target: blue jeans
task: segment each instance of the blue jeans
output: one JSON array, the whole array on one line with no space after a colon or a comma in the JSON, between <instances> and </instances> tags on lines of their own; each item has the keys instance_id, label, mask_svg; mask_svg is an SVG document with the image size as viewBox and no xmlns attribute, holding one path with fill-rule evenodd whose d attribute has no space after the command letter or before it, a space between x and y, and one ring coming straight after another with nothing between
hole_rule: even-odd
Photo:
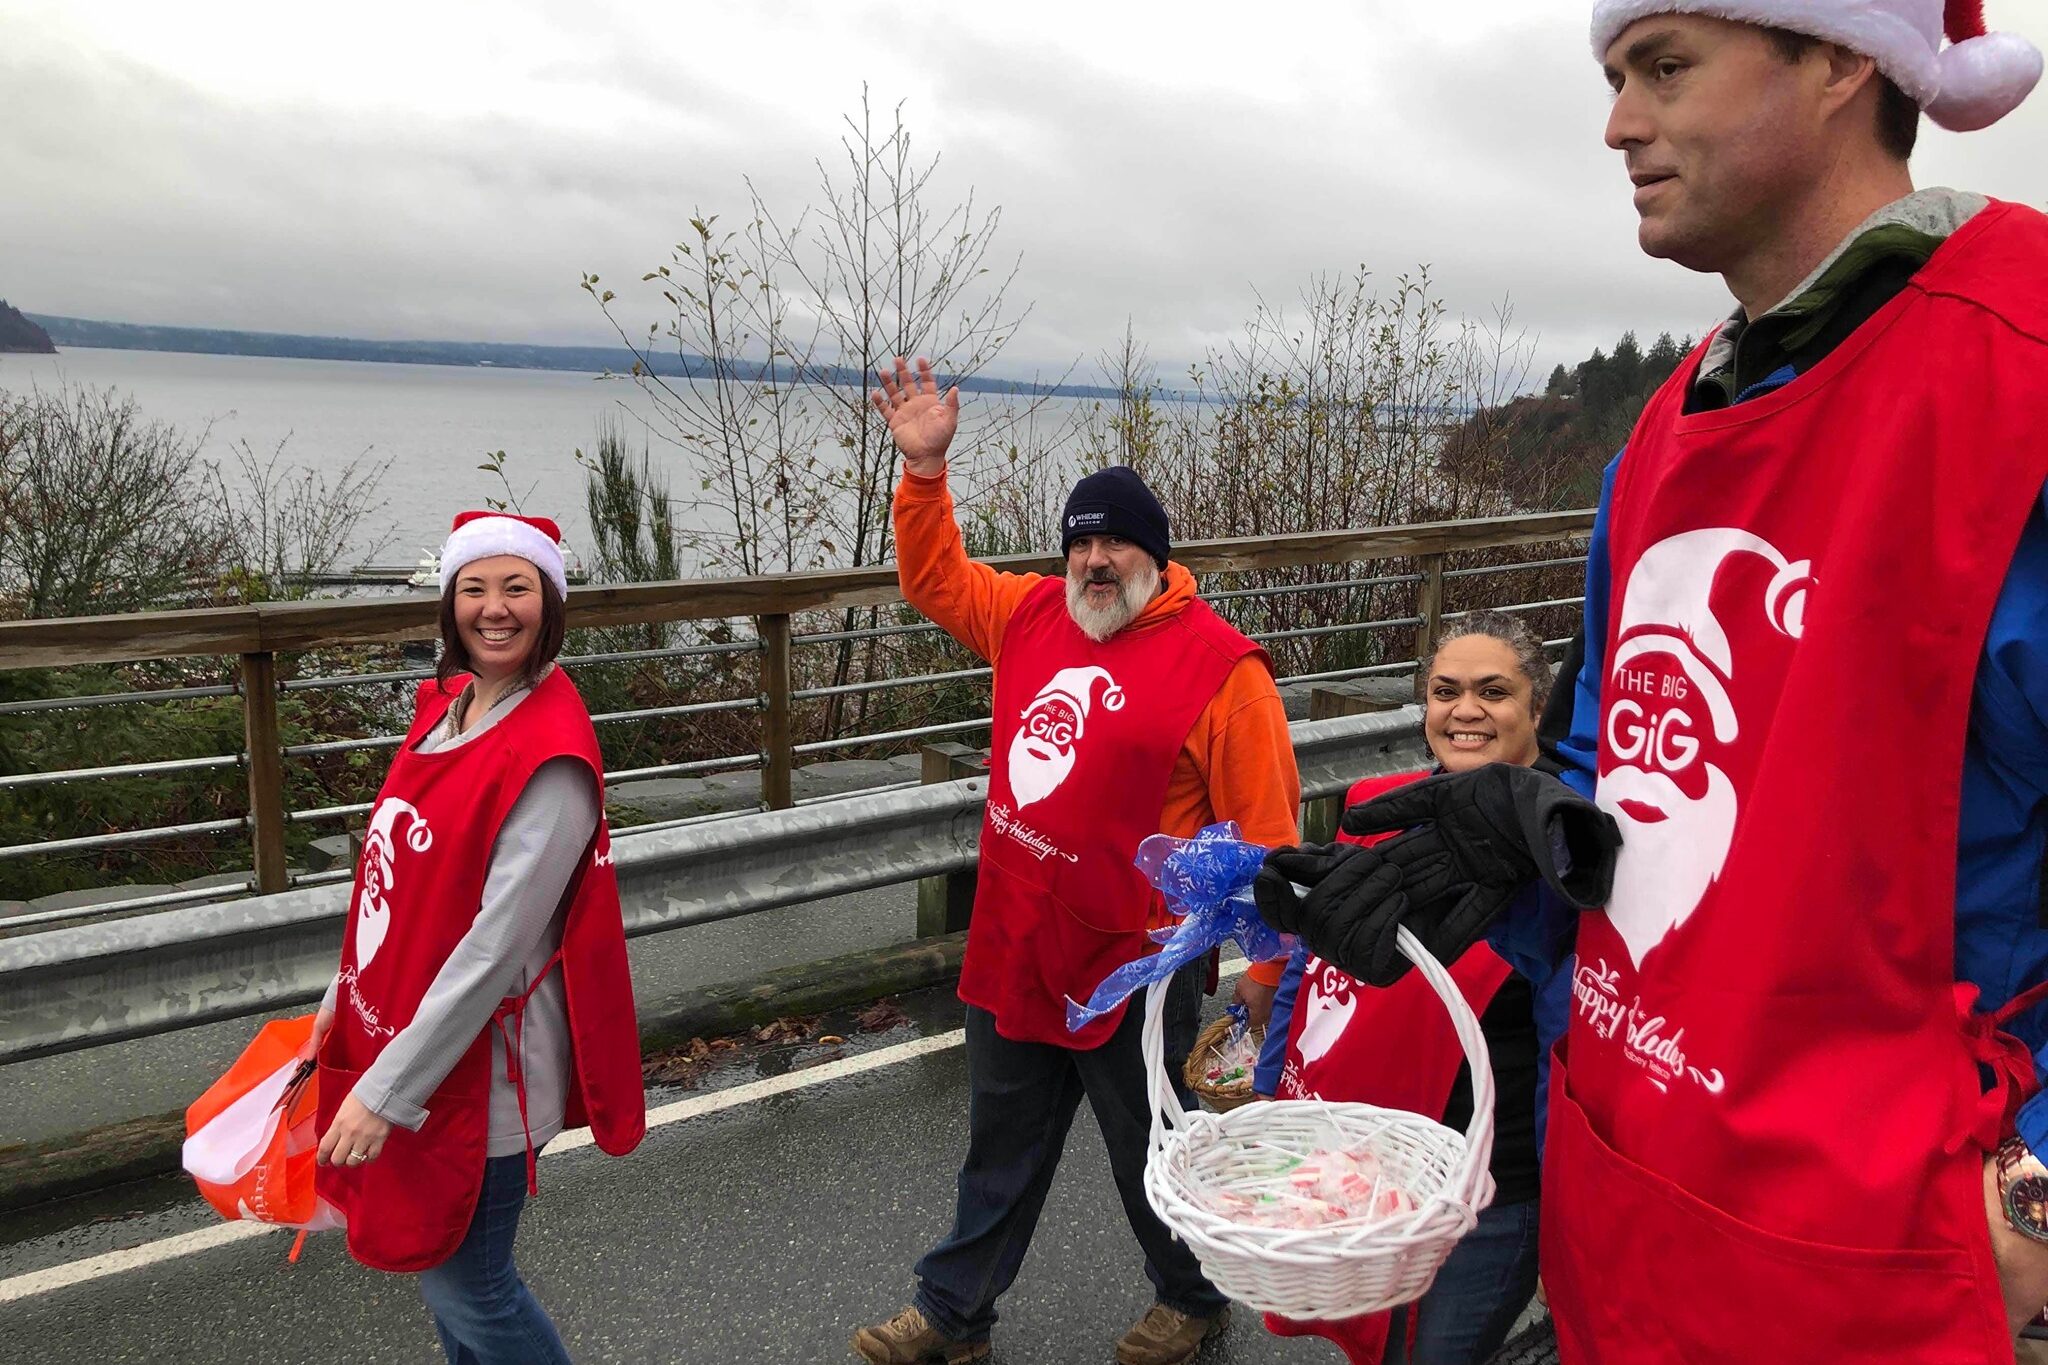
<instances>
[{"instance_id":1,"label":"blue jeans","mask_svg":"<svg viewBox=\"0 0 2048 1365\"><path fill-rule=\"evenodd\" d=\"M915 1303L933 1325L954 1341L985 1341L997 1319L996 1302L1018 1273L1053 1181L1072 1119L1085 1095L1102 1131L1125 1215L1145 1255L1147 1273L1161 1302L1194 1316L1214 1316L1228 1301L1207 1281L1191 1251L1174 1237L1148 1205L1142 1185L1151 1117L1140 1045L1143 998L1135 996L1116 1032L1101 1047L1086 1051L1006 1039L996 1032L992 1014L969 1005L965 1040L971 1089L969 1151L959 1175L954 1227L918 1264ZM1200 1009L1200 978L1169 1004Z\"/></svg>"},{"instance_id":2,"label":"blue jeans","mask_svg":"<svg viewBox=\"0 0 2048 1365\"><path fill-rule=\"evenodd\" d=\"M1475 1228L1458 1244L1439 1272L1430 1290L1417 1304L1396 1314L1389 1357L1397 1361L1406 1330L1404 1315L1411 1311L1418 1315L1414 1350L1407 1365L1479 1365L1498 1350L1534 1293L1538 1275L1538 1201L1533 1199L1516 1204L1490 1207L1480 1214Z\"/></svg>"},{"instance_id":3,"label":"blue jeans","mask_svg":"<svg viewBox=\"0 0 2048 1365\"><path fill-rule=\"evenodd\" d=\"M442 1346L451 1365L570 1365L570 1358L554 1326L515 1270L512 1252L520 1214L526 1197L526 1157L524 1152L486 1160L482 1187L469 1230L451 1258L419 1275L422 1294L433 1315Z\"/></svg>"},{"instance_id":4,"label":"blue jeans","mask_svg":"<svg viewBox=\"0 0 2048 1365\"><path fill-rule=\"evenodd\" d=\"M1170 980L1162 1021L1166 1064L1172 1085L1185 1110L1199 1109L1199 1103L1185 1084L1184 1069L1201 1028L1201 1016L1208 966L1206 958L1199 958L1177 971ZM1137 1013L1141 1021L1146 995L1141 992L1131 998L1126 1012Z\"/></svg>"}]
</instances>

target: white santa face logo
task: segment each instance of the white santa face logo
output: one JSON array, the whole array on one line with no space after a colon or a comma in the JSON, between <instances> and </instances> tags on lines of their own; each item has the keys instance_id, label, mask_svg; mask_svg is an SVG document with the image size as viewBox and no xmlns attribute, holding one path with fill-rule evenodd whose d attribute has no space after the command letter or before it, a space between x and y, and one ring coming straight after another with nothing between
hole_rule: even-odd
<instances>
[{"instance_id":1,"label":"white santa face logo","mask_svg":"<svg viewBox=\"0 0 2048 1365\"><path fill-rule=\"evenodd\" d=\"M1737 528L1707 528L1668 538L1647 551L1630 574L1604 684L1597 803L1615 817L1624 838L1608 915L1636 965L1696 910L1725 867L1741 807L1733 777L1745 735L1731 693L1738 666L1723 623L1710 604L1717 576L1733 556L1757 555L1773 570L1757 622L1792 640L1801 637L1812 578L1808 561L1791 562L1766 541Z\"/></svg>"},{"instance_id":2,"label":"white santa face logo","mask_svg":"<svg viewBox=\"0 0 2048 1365\"><path fill-rule=\"evenodd\" d=\"M391 913L384 894L395 882L396 845L394 831L399 819L410 818L412 823L406 835L406 845L415 852L423 852L432 846L432 831L413 805L396 797L387 797L375 808L365 838L355 913L356 917L354 947L356 971L360 972L371 964L388 933Z\"/></svg>"},{"instance_id":3,"label":"white santa face logo","mask_svg":"<svg viewBox=\"0 0 2048 1365\"><path fill-rule=\"evenodd\" d=\"M1007 750L1007 778L1018 808L1030 805L1054 793L1072 773L1097 684L1106 684L1101 697L1102 708L1110 713L1123 709L1126 694L1107 671L1100 667L1062 669L1044 686L1023 713L1020 726Z\"/></svg>"},{"instance_id":4,"label":"white santa face logo","mask_svg":"<svg viewBox=\"0 0 2048 1365\"><path fill-rule=\"evenodd\" d=\"M1055 699L1036 704L1012 742L1009 753L1011 787L1020 806L1032 804L1056 790L1071 772L1075 761L1073 742L1079 728L1071 707Z\"/></svg>"},{"instance_id":5,"label":"white santa face logo","mask_svg":"<svg viewBox=\"0 0 2048 1365\"><path fill-rule=\"evenodd\" d=\"M1312 1064L1327 1054L1348 1026L1357 1008L1357 984L1316 957L1310 957L1304 967L1299 1008L1305 1021L1297 1039L1297 1046L1303 1065Z\"/></svg>"}]
</instances>

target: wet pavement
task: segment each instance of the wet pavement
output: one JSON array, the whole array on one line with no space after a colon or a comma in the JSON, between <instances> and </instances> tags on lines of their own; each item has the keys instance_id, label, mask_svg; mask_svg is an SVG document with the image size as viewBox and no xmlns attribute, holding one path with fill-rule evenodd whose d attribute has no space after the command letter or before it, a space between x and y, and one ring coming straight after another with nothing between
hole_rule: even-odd
<instances>
[{"instance_id":1,"label":"wet pavement","mask_svg":"<svg viewBox=\"0 0 2048 1365\"><path fill-rule=\"evenodd\" d=\"M966 1075L958 1001L938 989L902 998L907 1020L881 1033L858 1034L848 1014L825 1019L845 1044L809 1042L739 1049L689 1091L651 1090L653 1126L638 1152L615 1160L586 1145L542 1158L542 1195L527 1206L517 1262L579 1362L815 1362L849 1360L852 1328L891 1315L907 1298L914 1261L946 1228L966 1132ZM0 1316L9 1357L62 1365L114 1362L432 1362L441 1356L412 1280L356 1266L334 1234L313 1237L296 1267L285 1264L289 1237L269 1233L189 1251L172 1239L222 1226L181 1180L163 1178L0 1218ZM1112 1342L1151 1302L1138 1250L1124 1223L1098 1133L1084 1105L1030 1254L995 1331L995 1362L1110 1362ZM1270 1337L1242 1310L1229 1332L1198 1357L1206 1365L1338 1360L1334 1347ZM791 961L810 960L848 947L821 934L787 943ZM125 1251L116 1267L92 1258Z\"/></svg>"}]
</instances>

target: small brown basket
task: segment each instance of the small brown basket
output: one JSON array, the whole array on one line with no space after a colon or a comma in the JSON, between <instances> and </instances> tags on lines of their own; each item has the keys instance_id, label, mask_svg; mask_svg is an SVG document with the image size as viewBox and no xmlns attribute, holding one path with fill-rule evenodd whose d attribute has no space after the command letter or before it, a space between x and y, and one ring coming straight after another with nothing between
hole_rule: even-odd
<instances>
[{"instance_id":1,"label":"small brown basket","mask_svg":"<svg viewBox=\"0 0 2048 1365\"><path fill-rule=\"evenodd\" d=\"M1198 1035L1183 1069L1183 1079L1189 1090L1213 1110L1220 1113L1233 1110L1257 1098L1249 1075L1241 1080L1224 1084L1212 1084L1205 1077L1211 1055L1221 1046L1235 1022L1227 1013L1205 1026ZM1255 1026L1250 1031L1255 1044L1263 1044L1264 1030Z\"/></svg>"}]
</instances>

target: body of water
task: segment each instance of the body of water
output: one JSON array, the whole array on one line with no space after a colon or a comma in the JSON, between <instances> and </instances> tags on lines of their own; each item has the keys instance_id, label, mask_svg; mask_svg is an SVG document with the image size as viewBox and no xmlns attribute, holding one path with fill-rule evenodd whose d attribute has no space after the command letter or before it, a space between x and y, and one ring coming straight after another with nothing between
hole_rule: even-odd
<instances>
[{"instance_id":1,"label":"body of water","mask_svg":"<svg viewBox=\"0 0 2048 1365\"><path fill-rule=\"evenodd\" d=\"M557 519L574 550L588 552L583 472L573 452L593 449L601 419L622 416L636 448L647 403L630 380L552 371L298 359L70 347L54 356L0 355L0 390L69 383L114 387L135 400L144 418L206 436L204 455L233 473L232 444L246 440L262 458L285 440L282 467L319 469L331 479L355 461L392 462L378 492L385 506L349 566L372 541L389 534L376 559L381 564L409 564L440 544L454 512L506 497L498 477L477 468L496 450L506 451L506 473L524 511ZM657 469L667 472L678 497L697 485L678 448L656 437L645 444ZM1070 414L1081 400L1051 400Z\"/></svg>"},{"instance_id":2,"label":"body of water","mask_svg":"<svg viewBox=\"0 0 2048 1365\"><path fill-rule=\"evenodd\" d=\"M354 461L392 462L378 492L385 505L371 538L390 533L380 563L409 563L441 542L453 513L505 495L498 478L477 468L494 450L505 450L508 476L527 511L557 517L574 547L588 546L582 471L572 453L593 446L599 421L634 393L630 383L556 372L78 348L50 356L0 355L0 389L67 383L115 387L135 400L144 418L176 426L188 434L207 433L204 455L232 470L231 444L245 440L263 458L284 440L283 466L318 469L332 478ZM658 463L675 463L657 444L649 449Z\"/></svg>"}]
</instances>

